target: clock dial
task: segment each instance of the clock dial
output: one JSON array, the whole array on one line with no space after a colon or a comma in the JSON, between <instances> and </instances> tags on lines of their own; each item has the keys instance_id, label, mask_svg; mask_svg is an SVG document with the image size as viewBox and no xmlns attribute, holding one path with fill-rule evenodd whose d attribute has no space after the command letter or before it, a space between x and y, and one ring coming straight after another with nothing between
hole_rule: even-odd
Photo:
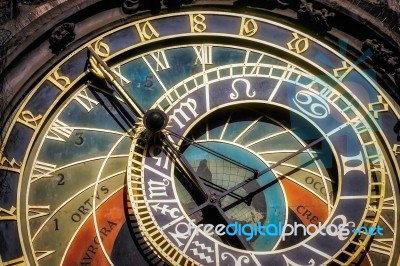
<instances>
[{"instance_id":1,"label":"clock dial","mask_svg":"<svg viewBox=\"0 0 400 266\"><path fill-rule=\"evenodd\" d=\"M290 119L284 118L289 112L276 106L261 105L257 108L257 104L252 104L250 109L232 106L233 110L223 109L212 116L190 131L194 136L189 138L211 149L221 151L226 156L244 164L244 166L238 166L198 148L194 147L187 148L184 154L203 179L206 185L210 187L210 193L220 193L253 176L253 172L244 169L245 166L262 171L307 145L310 136L321 137L321 133L312 131L312 127L293 112ZM319 148L313 147L297 156L287 160L267 173L258 177L256 181L240 188L233 193L229 194L221 200L221 207L230 219L245 224L271 224L282 225L300 220L304 225L323 223L333 208L338 182L334 157L327 142L321 142ZM291 241L286 238L283 242L279 235L265 237L259 236L251 242L254 249L261 251L274 250L287 246ZM184 209L190 213L190 204ZM284 125L287 121L291 121L291 125ZM298 191L290 194L289 191ZM190 195L189 191L183 194Z\"/></svg>"},{"instance_id":2,"label":"clock dial","mask_svg":"<svg viewBox=\"0 0 400 266\"><path fill-rule=\"evenodd\" d=\"M197 78L192 76L178 85L189 89L180 93L178 88L173 88L158 101L154 107L163 110L162 104L168 97L172 99L164 110L169 118L166 134L170 136L172 142L182 147L184 155L196 171L205 186L209 187L208 202L188 198L194 188L185 184L185 173L178 173L177 182L178 191L174 191L173 166L174 156L169 155L169 148L161 149L158 144L138 145L142 151L140 159L132 157L135 165L141 159L144 166L140 180L134 179L131 200L139 220L152 220L148 228L143 224L144 235L159 249L161 257L168 248L178 248L184 257L184 250L193 250L191 258L202 263L211 263L224 258L223 253L262 264L272 260L281 265L288 260L295 260L304 263L311 260L318 264L325 263L326 259L339 260L343 253L342 248L351 244L352 238L348 238L337 232L327 235L322 232L302 241L301 238L288 244L278 237L260 236L247 246L240 242L236 248L233 240L222 239L218 242L204 234L184 233L179 229L194 218L198 225L207 222L217 226L222 220L213 218L219 214L213 210L217 207L225 223L236 222L253 226L259 222L265 226L269 224L284 224L295 219L302 220L305 225L322 223L328 226L353 223L356 227L364 225L366 219L378 220L377 213L366 213L365 209L372 203L369 197L376 188L370 185L375 179L380 180L387 171L380 147L375 144L375 136L355 106L318 77L306 83L297 82L302 75L306 80L313 77L300 69L292 68L294 79L287 79L277 86L269 73L276 65L258 63L253 66L260 69L258 73L243 73L239 76L234 74L236 69L243 71L244 65L240 63L225 66L230 70L223 75L223 67L211 68L203 72L202 83L196 82L194 87L187 86ZM337 202L332 202L328 196L324 202L309 190L299 193L306 185L310 172L321 182ZM215 251L202 261L197 248L190 246L193 241ZM137 203L139 197L145 198L148 213L143 217L138 212L145 207ZM275 132L277 125L271 124L260 126L260 112L262 117L278 124L280 130ZM297 189L297 195L304 200L285 197L285 192ZM173 243L165 246L157 244L157 239L161 236ZM252 206L251 197L258 194L260 206ZM212 152L222 150L222 160ZM293 168L287 174L283 173L285 165ZM135 141L130 154L138 152ZM258 136L252 127L262 127ZM233 111L227 111L221 108L232 105ZM242 109L258 106L259 111ZM321 147L320 156L315 148L316 143ZM367 159L375 168L366 168ZM150 233L153 229L159 232L153 238ZM178 203L195 204L185 208ZM186 194L185 201L179 198L180 193ZM197 135L182 141L187 134ZM197 123L204 123L203 130L197 127ZM331 244L321 248L328 238ZM175 215L173 213L186 213L186 217ZM279 242L286 249L280 253ZM244 201L247 195L247 204L236 204ZM135 167L132 172L136 174L140 170ZM277 151L274 147L282 147L282 152ZM270 148L274 156L267 156ZM212 202L211 197L216 197L216 202ZM294 214L288 219L290 210ZM271 140L278 135L281 139ZM238 165L229 160L243 163ZM171 262L175 260L164 255ZM220 113L216 113L216 109L221 109ZM206 122L197 122L200 118ZM336 96L332 101L331 94Z\"/></svg>"},{"instance_id":3,"label":"clock dial","mask_svg":"<svg viewBox=\"0 0 400 266\"><path fill-rule=\"evenodd\" d=\"M398 105L373 79L362 64L356 65L334 48L297 30L263 18L231 13L204 11L170 14L128 23L98 36L51 67L17 109L4 143L0 172L5 191L0 200L0 226L12 251L0 249L3 264L83 265L100 264L123 265L135 261L141 264L224 265L318 265L332 263L343 265L397 265L399 258L394 251L398 249L399 153L397 136L393 130L400 116ZM287 227L294 224L303 229L296 235ZM220 235L213 230L219 227L232 229Z\"/></svg>"}]
</instances>

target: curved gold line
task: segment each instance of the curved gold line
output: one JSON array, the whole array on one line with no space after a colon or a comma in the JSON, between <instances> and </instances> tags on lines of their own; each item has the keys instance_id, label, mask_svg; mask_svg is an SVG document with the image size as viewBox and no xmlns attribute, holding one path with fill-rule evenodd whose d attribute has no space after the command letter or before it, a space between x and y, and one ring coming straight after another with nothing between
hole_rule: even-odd
<instances>
[{"instance_id":1,"label":"curved gold line","mask_svg":"<svg viewBox=\"0 0 400 266\"><path fill-rule=\"evenodd\" d=\"M220 139L212 139L209 141L212 141L230 144L241 148L247 151L256 157L268 166L269 168L270 164L255 152L249 148L238 143L226 140ZM285 201L286 210L288 207L288 205L286 193L280 180L278 175L273 171L272 170L273 176L274 174L276 181L277 179L284 197L284 203ZM273 248L272 247L271 251L274 251L278 246L281 241L282 237L283 236L280 236ZM288 218L288 209L285 216L284 224L287 224ZM201 140L197 142L200 143L205 142L204 140Z\"/></svg>"},{"instance_id":2,"label":"curved gold line","mask_svg":"<svg viewBox=\"0 0 400 266\"><path fill-rule=\"evenodd\" d=\"M257 144L266 140L274 138L284 134L288 133L290 134L289 130L285 129L287 130L285 130L275 133L269 135L254 141L250 143L245 146L246 147L248 148L249 147Z\"/></svg>"},{"instance_id":3,"label":"curved gold line","mask_svg":"<svg viewBox=\"0 0 400 266\"><path fill-rule=\"evenodd\" d=\"M46 113L42 117L42 118L37 127L37 130L35 130L28 146L26 150L31 150L31 147L38 141L38 150L42 147L45 140L45 135L39 142L37 139L41 132L40 128L44 126L44 121L46 121L48 116L54 115L54 120L58 118L60 114L64 109L63 107L55 112L52 112L56 107L58 101L66 94L67 90L63 91L53 102ZM20 178L18 184L18 190L17 195L21 194L22 185L24 177L27 178L26 193L30 194L29 193L31 185L29 181L33 171L33 168L30 169L29 173L25 173L26 164L31 154L29 153L25 153L23 163L21 167L21 171ZM27 249L24 242L31 239L31 234L29 226L25 226L23 230L26 230L27 237L22 234L22 223L27 224L27 220L18 219L17 222L19 238L21 239L20 243L24 257L27 257ZM83 85L77 89L74 95L68 98L64 105L70 104L81 91L87 88L87 85ZM29 251L37 265L36 257L34 255L34 248L31 241L29 241ZM25 105L33 95L40 84L38 84L26 100ZM17 199L17 210L21 210L21 199L19 196ZM39 151L37 151L33 156L35 157L32 163L36 161L39 155ZM28 194L25 200L25 206L28 206L29 196ZM25 211L24 217L28 217L28 207ZM51 72L47 76L43 78L42 82L46 81ZM18 116L15 116L13 124L17 120ZM75 81L70 84L72 89L72 85ZM22 106L19 112L23 110Z\"/></svg>"},{"instance_id":4,"label":"curved gold line","mask_svg":"<svg viewBox=\"0 0 400 266\"><path fill-rule=\"evenodd\" d=\"M328 46L317 40L309 36L307 37L334 54L338 56L347 62L366 78L369 83L373 85L377 92L384 97L386 102L391 106L393 112L400 118L399 112L400 108L396 108L390 100L389 102L386 95L382 93L380 88L363 72L361 72L359 68L337 52ZM279 26L279 27L291 30L295 32L300 32L284 25L270 21L251 16L245 15L234 14L222 12L216 12L198 11L196 12L190 12L175 14L160 16L149 19L149 21L165 17L173 16L177 16L183 14L194 14L200 12L204 14L217 14L233 16L237 17L240 16L250 18L254 18L258 21L263 21L270 24ZM96 38L96 40L100 40L102 37L107 36L112 33L126 27L124 25L106 33ZM12 128L13 128L15 120L11 124L8 131L7 131L5 139L8 139ZM386 136L382 135L383 142L388 149L390 143L387 140ZM392 163L397 173L400 172L398 163ZM394 155L389 153L389 156L392 162L396 162ZM135 25L136 23L140 23L148 19L144 19L130 24L128 25ZM33 94L32 92L25 100L25 105L30 98ZM56 66L59 66L64 63L66 59L62 61ZM18 194L21 191L20 182L18 188ZM77 49L76 52L77 52L85 48L85 45L81 49ZM377 126L378 126L376 121L370 120ZM66 58L72 57L73 53ZM146 42L142 44L147 44L150 42ZM369 115L369 111L365 113ZM60 99L59 96L56 101ZM25 250L23 247L24 253L25 255ZM20 113L18 112L17 118ZM254 41L254 39L248 39ZM20 229L20 225L17 227ZM4 149L2 147L0 150ZM17 204L20 206L20 203ZM25 106L24 104L21 106ZM293 55L297 56L296 54ZM7 141L4 142L7 143Z\"/></svg>"},{"instance_id":5,"label":"curved gold line","mask_svg":"<svg viewBox=\"0 0 400 266\"><path fill-rule=\"evenodd\" d=\"M243 130L242 131L233 141L234 142L236 142L245 134L257 123L263 118L265 114L263 115L262 115L251 123L250 125ZM208 133L208 129L206 129L206 133Z\"/></svg>"},{"instance_id":6,"label":"curved gold line","mask_svg":"<svg viewBox=\"0 0 400 266\"><path fill-rule=\"evenodd\" d=\"M93 192L93 199L92 203L93 209L96 209L96 193L97 189L101 176L102 173L108 161L108 159L112 157L112 155L111 155L118 146L121 143L128 134L126 134L126 136L122 136L119 140L116 141L114 145L110 150L108 154L105 158L103 163L99 170L96 180ZM93 220L95 228L96 235L98 238L99 243L104 255L108 262L112 265L114 265L111 259L107 254L107 252L104 246L103 241L100 236L99 228L98 228L96 212L93 212Z\"/></svg>"},{"instance_id":7,"label":"curved gold line","mask_svg":"<svg viewBox=\"0 0 400 266\"><path fill-rule=\"evenodd\" d=\"M322 201L328 205L328 201L319 195L317 193L295 179L280 172L276 170L272 169L272 171L276 172L276 173L279 178L284 177L289 180L297 184L305 189L316 196L317 197ZM333 206L327 206L329 207L328 209L332 207ZM298 169L302 169L302 170L304 169L300 168ZM294 168L296 168L295 166Z\"/></svg>"},{"instance_id":8,"label":"curved gold line","mask_svg":"<svg viewBox=\"0 0 400 266\"><path fill-rule=\"evenodd\" d=\"M94 212L94 210L93 208L83 220L82 222L71 238L69 243L67 245L67 249L66 247L65 252L62 257L60 265L63 265L64 260L67 252L68 252L69 248L71 245L76 236L80 230L80 229L91 216ZM110 195L105 198L103 202L101 202L97 208L100 208L101 205L105 203L109 199L117 193L127 185L123 185L111 193L110 194Z\"/></svg>"},{"instance_id":9,"label":"curved gold line","mask_svg":"<svg viewBox=\"0 0 400 266\"><path fill-rule=\"evenodd\" d=\"M301 169L301 170L309 173L321 178L321 179L323 178L327 180L331 183L334 183L330 178L325 176L321 176L321 175L313 171L306 168L300 168L294 165L286 163L284 163L280 164L291 168L296 168ZM268 162L272 164L276 162Z\"/></svg>"},{"instance_id":10,"label":"curved gold line","mask_svg":"<svg viewBox=\"0 0 400 266\"><path fill-rule=\"evenodd\" d=\"M39 180L45 176L46 174L50 174L58 171L69 167L78 165L84 163L99 160L101 160L108 157L106 156L98 156L100 157L95 157L88 159L84 159L86 160L79 161L62 166L58 168L56 168L40 176L34 180L33 180L29 183L33 183ZM130 154L126 154L122 155L114 155L110 157L112 158L119 158L128 157L129 155Z\"/></svg>"},{"instance_id":11,"label":"curved gold line","mask_svg":"<svg viewBox=\"0 0 400 266\"><path fill-rule=\"evenodd\" d=\"M48 217L42 224L38 229L34 236L32 237L31 241L34 241L35 239L42 229L46 224L60 209L66 205L77 196L82 193L89 189L95 185L95 182L91 184L82 189L73 195L56 208ZM102 178L100 182L102 182L112 178L116 176L121 174L126 173L126 169L125 171L121 171L110 175L106 177Z\"/></svg>"}]
</instances>

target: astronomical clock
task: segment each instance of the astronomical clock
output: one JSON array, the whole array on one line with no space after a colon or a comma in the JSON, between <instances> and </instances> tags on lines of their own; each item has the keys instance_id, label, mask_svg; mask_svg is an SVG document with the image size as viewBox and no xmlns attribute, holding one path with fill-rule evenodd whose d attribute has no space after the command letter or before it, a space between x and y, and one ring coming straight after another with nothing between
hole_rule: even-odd
<instances>
[{"instance_id":1,"label":"astronomical clock","mask_svg":"<svg viewBox=\"0 0 400 266\"><path fill-rule=\"evenodd\" d=\"M394 80L375 69L370 58L376 45L371 39L363 49L356 50L343 38L319 33L276 13L255 8L202 5L188 6L174 10L163 9L155 14L145 11L127 15L119 9L114 10L115 19L106 18L88 34L71 42L54 56L41 62L40 71L32 73L23 84L16 85L19 93L12 102L12 108L2 132L0 171L1 188L0 203L1 265L343 265L398 265L400 244L399 223L400 108ZM76 23L74 31L79 34L80 24Z\"/></svg>"}]
</instances>

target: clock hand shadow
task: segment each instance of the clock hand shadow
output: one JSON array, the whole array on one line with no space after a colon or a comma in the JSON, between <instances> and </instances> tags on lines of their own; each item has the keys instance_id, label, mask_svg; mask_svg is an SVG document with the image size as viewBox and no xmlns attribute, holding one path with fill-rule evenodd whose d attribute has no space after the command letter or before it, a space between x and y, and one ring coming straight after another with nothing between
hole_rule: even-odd
<instances>
[{"instance_id":1,"label":"clock hand shadow","mask_svg":"<svg viewBox=\"0 0 400 266\"><path fill-rule=\"evenodd\" d=\"M207 201L209 197L209 194L203 182L196 173L183 154L174 145L168 138L168 137L161 134L160 137L160 141L162 142L168 157L172 160L176 161L177 163L176 165L181 168L183 175L193 186L196 190L198 192L202 195L205 201Z\"/></svg>"},{"instance_id":2,"label":"clock hand shadow","mask_svg":"<svg viewBox=\"0 0 400 266\"><path fill-rule=\"evenodd\" d=\"M286 178L296 172L306 167L314 162L314 161L319 158L317 157L312 160L310 160L295 168L283 175L278 176L272 181L250 192L245 196L240 198L226 206L222 207L222 211L227 211L231 209L244 202L248 205L250 205L252 201L254 196L268 188L276 184L281 180ZM250 189L245 187L254 184L257 179L254 179L248 183L244 186L243 187L246 191Z\"/></svg>"},{"instance_id":3,"label":"clock hand shadow","mask_svg":"<svg viewBox=\"0 0 400 266\"><path fill-rule=\"evenodd\" d=\"M129 132L132 127L139 121L132 113L128 112L127 108L119 101L113 93L115 91L109 87L106 81L96 81L98 82L89 84L90 90L96 99L104 108L107 112L116 122L121 128L124 132ZM103 97L101 97L100 93L108 100L111 106L107 105L107 104ZM118 118L114 112L114 111L119 114Z\"/></svg>"}]
</instances>

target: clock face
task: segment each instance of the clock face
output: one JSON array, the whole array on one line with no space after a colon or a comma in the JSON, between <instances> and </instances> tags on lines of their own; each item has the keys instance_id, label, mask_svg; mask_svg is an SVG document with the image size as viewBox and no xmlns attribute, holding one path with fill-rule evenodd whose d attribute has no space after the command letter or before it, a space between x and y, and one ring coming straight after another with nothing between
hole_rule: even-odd
<instances>
[{"instance_id":1,"label":"clock face","mask_svg":"<svg viewBox=\"0 0 400 266\"><path fill-rule=\"evenodd\" d=\"M35 264L48 265L123 265L135 262L139 264L201 265L317 265L333 263L341 265L398 265L399 240L398 223L400 144L394 128L400 117L399 106L376 81L373 70L366 68L361 59L355 65L339 47L332 47L300 31L263 18L233 13L197 11L170 14L128 23L100 35L68 55L48 70L48 74L38 81L18 107L1 149L0 179L2 184L0 198L0 227L2 231L1 261L5 265Z\"/></svg>"}]
</instances>

